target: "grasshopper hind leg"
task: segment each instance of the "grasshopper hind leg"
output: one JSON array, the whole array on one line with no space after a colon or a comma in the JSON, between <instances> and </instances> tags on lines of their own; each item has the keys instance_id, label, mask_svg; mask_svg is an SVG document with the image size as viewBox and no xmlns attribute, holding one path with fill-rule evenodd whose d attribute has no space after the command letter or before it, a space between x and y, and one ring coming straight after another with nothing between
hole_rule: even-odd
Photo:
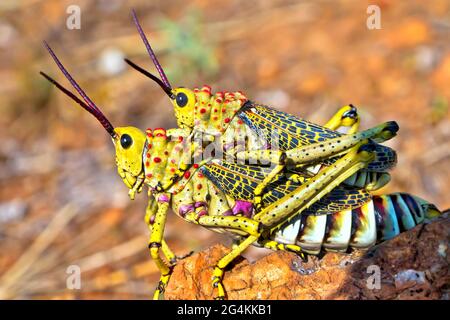
<instances>
[{"instance_id":1,"label":"grasshopper hind leg","mask_svg":"<svg viewBox=\"0 0 450 320\"><path fill-rule=\"evenodd\" d=\"M300 214L338 185L344 181L349 175L366 166L369 162L373 160L373 154L374 146L366 141L351 149L350 152L332 166L325 169L316 176L287 195L265 208L251 219L245 217L227 216L201 216L198 221L191 221L207 227L216 227L228 229L235 229L247 235L249 235L218 262L214 270L212 283L213 287L217 289L217 299L225 299L225 291L222 282L224 270L231 262L249 246L261 238L266 239L285 222L290 220L296 215ZM301 248L294 245L290 246L282 245L269 241L266 245L273 248L291 250L295 252L301 252Z\"/></svg>"},{"instance_id":2,"label":"grasshopper hind leg","mask_svg":"<svg viewBox=\"0 0 450 320\"><path fill-rule=\"evenodd\" d=\"M351 104L340 108L324 126L324 127L329 129L336 130L342 129L348 134L354 133L358 131L360 120L357 111L356 107ZM272 171L255 189L254 193L255 197L254 198L255 210L260 211L262 204L262 196L265 190L270 183L273 182L275 176L281 172L285 167L284 163L279 163L275 166ZM281 162L283 162L283 160L286 156L282 151L279 157Z\"/></svg>"},{"instance_id":3,"label":"grasshopper hind leg","mask_svg":"<svg viewBox=\"0 0 450 320\"><path fill-rule=\"evenodd\" d=\"M261 207L261 196L268 186L274 179L287 165L306 166L344 154L348 153L353 147L369 139L379 143L390 139L395 136L399 128L397 123L391 121L361 132L341 135L331 139L324 141L296 147L285 151L273 149L243 151L237 154L239 158L255 161L273 163L275 166L272 171L258 186L255 190L255 203L256 211L260 211ZM341 121L335 120L333 124L327 124L335 127L345 126L350 126L350 132L358 129L359 123L356 111L353 107L348 106L333 116Z\"/></svg>"}]
</instances>

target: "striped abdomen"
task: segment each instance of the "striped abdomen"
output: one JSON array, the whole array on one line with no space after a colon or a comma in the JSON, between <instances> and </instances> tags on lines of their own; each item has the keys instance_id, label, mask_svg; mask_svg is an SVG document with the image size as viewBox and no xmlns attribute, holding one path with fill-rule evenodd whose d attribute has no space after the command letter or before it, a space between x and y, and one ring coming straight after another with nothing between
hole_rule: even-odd
<instances>
[{"instance_id":1,"label":"striped abdomen","mask_svg":"<svg viewBox=\"0 0 450 320\"><path fill-rule=\"evenodd\" d=\"M356 187L364 188L370 191L376 190L386 185L390 180L390 174L386 172L382 172L370 171L366 169L362 169L357 172L344 181L344 185Z\"/></svg>"},{"instance_id":2,"label":"striped abdomen","mask_svg":"<svg viewBox=\"0 0 450 320\"><path fill-rule=\"evenodd\" d=\"M302 247L303 251L310 254L318 254L321 250L346 252L350 247L357 248L367 248L379 242L393 238L401 232L408 230L423 222L425 218L430 218L440 215L439 210L433 205L417 197L404 193L395 193L387 195L374 196L372 200L358 208L325 215L300 215L296 217L278 231L271 236L277 242L288 244L296 244Z\"/></svg>"}]
</instances>

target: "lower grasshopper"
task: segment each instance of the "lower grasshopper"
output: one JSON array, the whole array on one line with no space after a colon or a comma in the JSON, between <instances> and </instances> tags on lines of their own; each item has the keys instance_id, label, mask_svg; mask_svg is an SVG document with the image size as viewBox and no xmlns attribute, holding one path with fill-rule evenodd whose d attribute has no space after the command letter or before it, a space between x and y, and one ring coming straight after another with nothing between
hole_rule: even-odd
<instances>
[{"instance_id":1,"label":"lower grasshopper","mask_svg":"<svg viewBox=\"0 0 450 320\"><path fill-rule=\"evenodd\" d=\"M351 193L341 186L342 182L373 161L375 148L373 143L364 139L331 165L323 168L314 177L307 177L301 181L290 180L282 176L276 179L262 199L262 209L249 216L235 216L229 213L235 206L243 204L242 200L252 203L251 195L256 187L270 172L263 167L229 163L214 159L190 166L181 179L175 181L169 190L159 191L157 186L173 178L178 168L178 161L190 146L187 138L189 134L178 129L172 130L157 129L144 132L134 127L114 127L68 73L51 49L47 46L58 66L83 98L84 102L47 75L40 73L86 110L95 116L111 136L115 147L118 173L130 191L131 198L145 186L149 187L149 202L145 218L151 232L149 243L150 254L161 272L161 278L153 298L159 298L169 280L176 257L163 239L164 228L169 207L186 221L218 231L225 231L233 235L238 244L217 263L212 282L217 291L217 298L225 298L225 292L221 282L224 268L249 246L253 244L277 250L289 250L303 256L303 252L316 253L323 247L327 250L345 250L349 247L367 247L375 243L377 230L382 230L382 239L392 237L403 229L407 229L422 221L424 217L440 214L433 206L422 200L405 194L396 194L358 201L354 201L353 196L357 198L360 193ZM317 216L304 214L311 208L328 209L337 203L342 205L343 211L332 211L330 215L321 214ZM235 195L232 189L224 187L227 181L241 184L241 190L248 189L250 198ZM169 263L160 256L160 250ZM396 218L396 213L404 218ZM326 226L329 231L325 233Z\"/></svg>"}]
</instances>

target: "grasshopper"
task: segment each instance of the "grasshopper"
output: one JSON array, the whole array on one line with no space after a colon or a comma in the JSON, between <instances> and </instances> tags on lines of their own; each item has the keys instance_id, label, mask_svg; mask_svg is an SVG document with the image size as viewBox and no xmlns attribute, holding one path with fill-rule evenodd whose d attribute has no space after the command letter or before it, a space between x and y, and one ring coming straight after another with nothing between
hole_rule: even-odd
<instances>
[{"instance_id":1,"label":"grasshopper","mask_svg":"<svg viewBox=\"0 0 450 320\"><path fill-rule=\"evenodd\" d=\"M351 105L345 106L323 127L291 115L251 101L241 92L218 92L213 94L210 87L206 85L199 89L172 88L164 71L157 59L134 11L132 11L133 19L150 57L159 73L159 78L125 58L128 64L157 83L169 97L173 105L178 126L192 132L194 142L191 152L203 154L205 144L214 143L218 144L217 149L226 154L227 158L255 163L272 163L273 169L255 190L254 198L257 208L261 208L262 195L270 183L274 181L275 177L286 169L294 173L313 176L321 165L330 165L363 139L371 139L379 143L394 137L398 129L398 125L392 121L362 132L358 132L359 122L355 107ZM388 147L376 144L376 158L364 169L347 179L346 184L373 190L379 189L390 181L388 170L396 164L396 152ZM189 165L181 161L177 175L182 176ZM334 131L342 124L349 128L346 135ZM170 183L161 186L161 190L169 188Z\"/></svg>"},{"instance_id":2,"label":"grasshopper","mask_svg":"<svg viewBox=\"0 0 450 320\"><path fill-rule=\"evenodd\" d=\"M238 243L233 250L219 261L214 271L213 285L217 290L217 298L225 298L225 292L221 282L224 268L249 246L256 242L261 245L272 248L285 247L302 255L301 247L295 245L285 245L274 242L274 232L329 194L346 179L368 165L375 157L375 146L367 139L363 139L329 167L325 167L314 176L306 179L303 183L294 183L290 180L267 194L276 194L276 201L271 200L266 206L250 217L229 215L230 209L239 202L232 199L204 176L214 169L202 171L198 169L221 164L209 159L199 164L194 164L186 171L181 180L176 180L167 191L158 189L162 182L173 180L179 165L178 160L182 158L191 145L179 129L166 131L162 129L144 132L134 127L114 127L111 123L71 76L45 41L45 46L60 69L80 95L84 102L43 72L41 74L86 110L96 117L111 137L115 148L118 173L130 191L130 197L134 198L135 193L141 191L144 185L149 187L150 200L147 210L146 219L151 232L149 243L150 254L161 272L161 280L153 298L159 298L169 280L171 268L160 255L160 250L171 262L176 258L163 239L163 235L167 212L170 207L185 220L205 227L234 233L238 238ZM377 135L383 135L383 130ZM168 137L174 138L169 141Z\"/></svg>"},{"instance_id":3,"label":"grasshopper","mask_svg":"<svg viewBox=\"0 0 450 320\"><path fill-rule=\"evenodd\" d=\"M213 285L217 290L217 298L225 298L225 292L221 282L224 268L249 246L253 244L276 250L289 250L301 255L305 252L315 254L323 247L327 250L345 250L349 247L367 247L375 243L377 230L382 230L382 239L394 236L402 229L407 229L423 220L425 216L438 215L438 210L423 200L404 194L387 195L370 200L353 189L353 193L340 186L344 180L369 164L375 157L373 144L366 140L358 144L331 166L322 168L318 174L299 183L280 177L263 197L263 209L249 217L229 215L232 208L242 204L239 200L251 201L254 190L270 171L264 167L229 163L215 159L190 167L181 180L177 180L170 189L162 192L156 189L160 182L171 178L179 166L177 161L191 146L180 130L155 129L144 132L134 127L114 127L69 74L53 52L46 43L48 49L58 66L83 98L84 102L45 73L41 74L86 110L96 117L111 137L115 147L118 172L124 183L130 190L130 198L145 185L149 187L149 199L145 219L150 229L149 251L162 274L153 298L159 298L168 282L172 268L178 259L164 240L163 235L168 207L185 220L220 232L227 232L233 235L238 244L218 262L214 270ZM230 180L241 184L241 190L248 190L247 196L235 194L237 188L225 187ZM315 206L319 216L303 214ZM168 263L161 257L160 250ZM397 220L397 215L404 217ZM332 214L326 215L328 209Z\"/></svg>"},{"instance_id":4,"label":"grasshopper","mask_svg":"<svg viewBox=\"0 0 450 320\"><path fill-rule=\"evenodd\" d=\"M404 213L408 216L406 224L401 221L402 228L410 227L424 217L440 214L433 206L422 200L408 195L389 195L371 200L365 191L340 186L344 181L366 167L375 160L377 146L366 138L362 138L344 154L312 176L297 180L289 179L287 175L275 175L268 185L268 190L257 204L254 196L255 190L271 173L271 168L226 162L218 159L207 159L189 166L181 177L177 177L180 168L179 160L184 159L192 148L192 131L187 128L148 130L144 133L136 127L114 127L69 74L49 46L45 45L60 69L82 97L83 101L43 72L41 74L86 110L96 117L111 137L115 148L118 173L127 187L131 198L145 186L149 187L149 200L145 218L150 230L149 248L151 256L162 273L154 298L159 298L169 280L172 268L178 260L163 238L167 212L170 206L174 212L187 221L216 231L231 233L238 244L217 263L212 282L220 299L226 296L221 281L225 267L249 246L253 244L276 250L292 251L302 256L306 253L316 254L322 247L326 250L345 250L349 247L366 247L376 242L376 229L381 230L382 224L376 225L374 221L397 226L394 230L386 229L385 238L400 232L400 221L394 217L396 213ZM238 214L232 210L249 204L260 207L248 216ZM379 130L369 136L374 139L386 139L385 130ZM247 193L237 194L239 184ZM170 187L164 190L160 187L170 182ZM355 225L349 230L349 221L355 221ZM332 231L325 233L325 227ZM161 257L161 252L168 262Z\"/></svg>"}]
</instances>

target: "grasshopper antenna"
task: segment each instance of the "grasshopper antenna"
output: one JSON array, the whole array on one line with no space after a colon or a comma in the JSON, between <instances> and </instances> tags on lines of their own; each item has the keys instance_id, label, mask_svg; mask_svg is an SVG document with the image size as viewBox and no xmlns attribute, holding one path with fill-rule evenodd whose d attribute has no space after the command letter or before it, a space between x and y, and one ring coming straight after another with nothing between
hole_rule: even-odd
<instances>
[{"instance_id":1,"label":"grasshopper antenna","mask_svg":"<svg viewBox=\"0 0 450 320\"><path fill-rule=\"evenodd\" d=\"M82 101L71 92L49 76L43 72L39 73L64 93L71 98L96 118L113 138L116 136L113 125L109 121L106 117L95 104L87 95L81 88L78 84L72 77L62 64L48 44L44 40L44 45L61 71L80 95L85 102Z\"/></svg>"},{"instance_id":2,"label":"grasshopper antenna","mask_svg":"<svg viewBox=\"0 0 450 320\"><path fill-rule=\"evenodd\" d=\"M124 61L133 68L139 72L150 78L158 84L165 92L171 99L175 99L175 97L173 93L171 88L166 86L162 81L154 75L149 72L136 64L128 59L126 58L125 57Z\"/></svg>"},{"instance_id":3,"label":"grasshopper antenna","mask_svg":"<svg viewBox=\"0 0 450 320\"><path fill-rule=\"evenodd\" d=\"M134 9L132 9L132 15L133 19L141 38L144 43L148 53L160 75L161 79L161 81L164 85L163 87L160 82L155 80L156 77L152 75L150 78L157 82L163 89L167 94L167 89L172 90L172 88L164 71L151 47L151 46L141 26L137 17L137 15ZM134 66L130 64L130 65L134 67ZM136 70L140 71L139 69Z\"/></svg>"}]
</instances>

